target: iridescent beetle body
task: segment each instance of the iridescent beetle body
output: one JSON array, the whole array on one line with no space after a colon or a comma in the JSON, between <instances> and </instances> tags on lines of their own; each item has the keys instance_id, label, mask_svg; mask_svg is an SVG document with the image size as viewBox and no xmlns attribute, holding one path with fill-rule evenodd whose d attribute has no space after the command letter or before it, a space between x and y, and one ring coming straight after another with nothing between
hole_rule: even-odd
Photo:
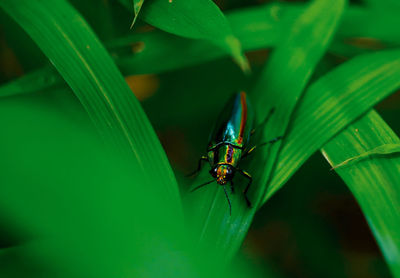
<instances>
[{"instance_id":1,"label":"iridescent beetle body","mask_svg":"<svg viewBox=\"0 0 400 278\"><path fill-rule=\"evenodd\" d=\"M210 173L219 185L223 186L224 191L231 211L231 206L229 197L225 185L229 182L231 186L232 193L234 192L233 179L236 172L238 172L248 179L249 181L243 192L245 198L248 206L251 207L251 203L247 196L247 192L252 182L252 177L245 171L238 168L239 162L256 148L254 147L248 149L250 138L254 130L255 115L249 100L245 92L240 92L233 95L220 114L211 134L207 150L207 156L202 156L199 162L198 168L193 174L199 172L202 165L202 161L208 161L211 167ZM200 188L214 181L212 180L196 187L192 191ZM261 145L272 143L280 139L279 137ZM272 109L264 122L267 122L273 111Z\"/></svg>"},{"instance_id":2,"label":"iridescent beetle body","mask_svg":"<svg viewBox=\"0 0 400 278\"><path fill-rule=\"evenodd\" d=\"M254 114L249 100L245 92L241 92L236 94L229 100L219 116L217 121L210 136L207 152L207 156L211 167L211 173L217 180L218 184L223 185L232 180L233 176L241 158L248 145L254 124Z\"/></svg>"}]
</instances>

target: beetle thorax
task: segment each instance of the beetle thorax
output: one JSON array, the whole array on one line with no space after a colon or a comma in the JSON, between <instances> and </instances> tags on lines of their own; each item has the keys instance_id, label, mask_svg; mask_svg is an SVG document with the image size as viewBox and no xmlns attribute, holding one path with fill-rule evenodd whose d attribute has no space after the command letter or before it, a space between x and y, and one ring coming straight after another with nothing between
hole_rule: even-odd
<instances>
[{"instance_id":1,"label":"beetle thorax","mask_svg":"<svg viewBox=\"0 0 400 278\"><path fill-rule=\"evenodd\" d=\"M226 165L227 164L232 165L234 169L235 168L240 160L242 152L242 150L230 144L222 144L217 148L211 151L209 151L208 156L210 163L212 167L218 165L218 164L222 165Z\"/></svg>"}]
</instances>

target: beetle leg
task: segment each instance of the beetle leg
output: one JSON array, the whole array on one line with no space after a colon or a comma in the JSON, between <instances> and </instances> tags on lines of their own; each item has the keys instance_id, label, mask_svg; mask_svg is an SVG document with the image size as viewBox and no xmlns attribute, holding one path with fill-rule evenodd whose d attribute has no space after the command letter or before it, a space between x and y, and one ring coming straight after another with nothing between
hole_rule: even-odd
<instances>
[{"instance_id":1,"label":"beetle leg","mask_svg":"<svg viewBox=\"0 0 400 278\"><path fill-rule=\"evenodd\" d=\"M247 156L257 148L260 147L270 144L272 144L282 139L283 137L284 136L279 136L267 142L262 143L258 145L253 146L253 147L246 151L245 152L242 156L242 158L245 158Z\"/></svg>"},{"instance_id":2,"label":"beetle leg","mask_svg":"<svg viewBox=\"0 0 400 278\"><path fill-rule=\"evenodd\" d=\"M243 154L241 158L245 158L247 156L252 152L254 151L254 149L258 146L254 146L248 150L246 150L244 154Z\"/></svg>"},{"instance_id":3,"label":"beetle leg","mask_svg":"<svg viewBox=\"0 0 400 278\"><path fill-rule=\"evenodd\" d=\"M202 167L202 161L208 161L208 158L205 156L203 156L199 159L198 164L198 168L193 172L187 175L187 177L189 177L193 176L199 172L200 172L200 171Z\"/></svg>"},{"instance_id":4,"label":"beetle leg","mask_svg":"<svg viewBox=\"0 0 400 278\"><path fill-rule=\"evenodd\" d=\"M230 216L231 214L231 204L228 194L226 190L226 186L224 185L223 187L225 195L227 199L229 206L230 212Z\"/></svg>"},{"instance_id":5,"label":"beetle leg","mask_svg":"<svg viewBox=\"0 0 400 278\"><path fill-rule=\"evenodd\" d=\"M193 192L204 186L209 184L215 181L214 179L212 180L199 185L191 190L190 192Z\"/></svg>"},{"instance_id":6,"label":"beetle leg","mask_svg":"<svg viewBox=\"0 0 400 278\"><path fill-rule=\"evenodd\" d=\"M273 114L275 110L275 107L274 107L270 109L266 117L263 122L262 122L256 127L251 131L251 135L253 135L261 126L266 125Z\"/></svg>"},{"instance_id":7,"label":"beetle leg","mask_svg":"<svg viewBox=\"0 0 400 278\"><path fill-rule=\"evenodd\" d=\"M247 192L250 187L252 183L252 178L250 174L243 170L239 169L239 172L245 177L249 180L249 182L246 187L244 191L243 192L245 198L248 206L250 208L252 207L251 203L247 196Z\"/></svg>"},{"instance_id":8,"label":"beetle leg","mask_svg":"<svg viewBox=\"0 0 400 278\"><path fill-rule=\"evenodd\" d=\"M231 179L230 184L232 194L234 194L235 193L234 188L233 182Z\"/></svg>"},{"instance_id":9,"label":"beetle leg","mask_svg":"<svg viewBox=\"0 0 400 278\"><path fill-rule=\"evenodd\" d=\"M279 136L277 137L272 139L266 142L262 143L258 145L257 146L257 147L266 146L264 145L272 144L282 139L283 137L284 136ZM255 147L252 148L254 149L256 147L256 145Z\"/></svg>"}]
</instances>

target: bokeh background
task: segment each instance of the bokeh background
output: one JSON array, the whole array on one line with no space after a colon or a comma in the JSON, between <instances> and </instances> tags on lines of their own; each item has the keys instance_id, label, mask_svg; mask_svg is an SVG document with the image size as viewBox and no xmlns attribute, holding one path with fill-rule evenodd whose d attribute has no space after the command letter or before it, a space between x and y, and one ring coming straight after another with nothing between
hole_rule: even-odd
<instances>
[{"instance_id":1,"label":"bokeh background","mask_svg":"<svg viewBox=\"0 0 400 278\"><path fill-rule=\"evenodd\" d=\"M345 185L325 160L320 153L315 153L277 194L258 211L238 256L234 260L257 266L262 277L352 277L357 278L392 277L374 238L356 201ZM181 69L154 74L126 75L125 80L141 103L165 150L178 181L188 179L184 176L196 167L198 158L204 153L212 123L228 97L239 89L250 90L264 63L269 58L270 50L258 50L246 53L252 67L252 75L247 78L229 57ZM49 62L35 44L4 11L0 9L0 85L39 69L49 66ZM70 0L71 4L81 13L103 42L132 33L139 34L152 31L152 27L139 20L132 31L128 28L133 16L116 1L98 0L82 1ZM50 90L16 96L2 97L0 105L4 109L1 115L22 124L8 107L39 105L57 111L58 116L72 125L80 125L89 130L93 128L78 100L63 84L55 84ZM400 93L397 93L377 106L377 110L394 131L399 134ZM219 0L214 2L226 13L232 10L263 5L273 1ZM331 67L337 65L350 58L328 52L312 79L322 75ZM10 233L9 228L2 226L0 220L0 248L16 245L22 236ZM358 45L360 52L384 48L379 42L368 39L358 39L348 43ZM135 42L125 47L113 49L110 55L119 56L141 51L141 42ZM353 0L350 5L365 5L362 0ZM278 1L302 4L308 1ZM181 186L180 191L186 193L189 189ZM16 141L11 146L25 143ZM5 143L1 148L10 148ZM164 63L161 59L153 63ZM25 136L33 135L33 131Z\"/></svg>"}]
</instances>

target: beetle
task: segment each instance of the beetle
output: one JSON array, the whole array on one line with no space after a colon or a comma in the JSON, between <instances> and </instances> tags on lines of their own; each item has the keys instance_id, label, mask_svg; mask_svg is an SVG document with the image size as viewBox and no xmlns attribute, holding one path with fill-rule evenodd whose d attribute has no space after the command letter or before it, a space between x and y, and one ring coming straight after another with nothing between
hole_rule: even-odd
<instances>
[{"instance_id":1,"label":"beetle","mask_svg":"<svg viewBox=\"0 0 400 278\"><path fill-rule=\"evenodd\" d=\"M250 154L257 146L249 147L250 138L254 131L255 115L249 99L246 93L242 91L233 95L226 104L219 116L210 135L209 142L207 149L207 155L200 158L197 170L190 174L189 177L201 171L203 161L208 161L211 167L209 172L214 179L195 187L191 192L215 181L222 186L229 205L231 215L231 203L226 189L226 185L229 181L232 193L234 193L233 179L236 171L249 180L243 192L248 207L252 207L250 200L248 198L247 193L252 183L252 177L249 173L242 169L238 168L239 163L242 159ZM262 124L266 124L275 109L271 109ZM259 146L275 142L282 138L281 136L260 145Z\"/></svg>"}]
</instances>

